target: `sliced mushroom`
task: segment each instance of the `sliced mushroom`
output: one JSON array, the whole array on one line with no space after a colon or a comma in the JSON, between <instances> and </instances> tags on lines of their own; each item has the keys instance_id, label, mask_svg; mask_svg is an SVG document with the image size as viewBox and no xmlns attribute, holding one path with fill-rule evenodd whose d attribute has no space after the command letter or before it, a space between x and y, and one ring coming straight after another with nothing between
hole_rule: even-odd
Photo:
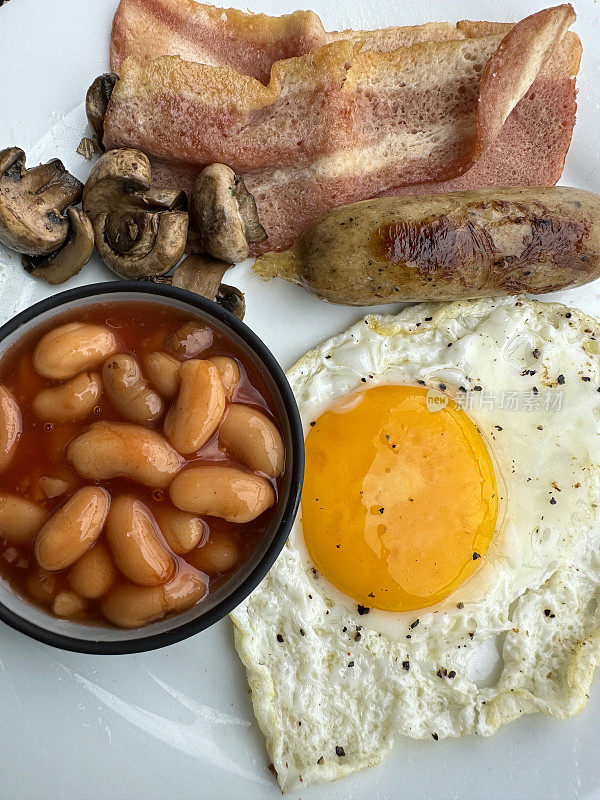
<instances>
[{"instance_id":1,"label":"sliced mushroom","mask_svg":"<svg viewBox=\"0 0 600 800\"><path fill-rule=\"evenodd\" d=\"M108 151L101 156L91 170L83 192L82 206L92 221L101 213L141 210L152 211L166 211L183 210L187 207L186 192L152 186L150 161L144 153L133 149L122 148Z\"/></svg>"},{"instance_id":2,"label":"sliced mushroom","mask_svg":"<svg viewBox=\"0 0 600 800\"><path fill-rule=\"evenodd\" d=\"M117 211L109 213L99 213L93 221L96 250L104 262L119 275L126 278L137 279L163 275L176 265L184 253L188 223L188 215L184 212Z\"/></svg>"},{"instance_id":3,"label":"sliced mushroom","mask_svg":"<svg viewBox=\"0 0 600 800\"><path fill-rule=\"evenodd\" d=\"M21 253L34 256L47 255L61 247L68 234L69 222L64 212L67 207L80 201L83 184L68 172L60 160L55 159L30 169L25 168L25 152L16 146L0 151L0 242Z\"/></svg>"},{"instance_id":4,"label":"sliced mushroom","mask_svg":"<svg viewBox=\"0 0 600 800\"><path fill-rule=\"evenodd\" d=\"M204 255L189 255L181 263L168 281L173 286L191 291L217 303L242 321L245 313L245 299L243 293L234 287L221 283L222 278L231 265Z\"/></svg>"},{"instance_id":5,"label":"sliced mushroom","mask_svg":"<svg viewBox=\"0 0 600 800\"><path fill-rule=\"evenodd\" d=\"M104 130L104 119L111 95L118 79L117 75L113 73L104 73L95 79L89 88L86 95L86 115L94 131L98 144L103 147L102 142Z\"/></svg>"},{"instance_id":6,"label":"sliced mushroom","mask_svg":"<svg viewBox=\"0 0 600 800\"><path fill-rule=\"evenodd\" d=\"M268 237L259 219L254 198L247 189L242 178L237 177L227 165L217 163L207 166L196 179L191 196L190 212L192 224L199 236L201 248L215 258L231 263L241 262L249 256L249 244L263 241Z\"/></svg>"},{"instance_id":7,"label":"sliced mushroom","mask_svg":"<svg viewBox=\"0 0 600 800\"><path fill-rule=\"evenodd\" d=\"M94 232L90 220L82 210L70 206L67 210L67 215L69 222L69 234L63 246L55 252L47 256L23 256L23 266L33 277L42 278L52 285L61 284L78 273L88 262L94 249Z\"/></svg>"}]
</instances>

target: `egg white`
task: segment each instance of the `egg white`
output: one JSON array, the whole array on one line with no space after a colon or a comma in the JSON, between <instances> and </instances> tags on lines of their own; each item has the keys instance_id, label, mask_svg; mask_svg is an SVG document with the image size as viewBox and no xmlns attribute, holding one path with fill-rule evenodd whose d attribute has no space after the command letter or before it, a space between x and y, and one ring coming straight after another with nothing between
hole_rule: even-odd
<instances>
[{"instance_id":1,"label":"egg white","mask_svg":"<svg viewBox=\"0 0 600 800\"><path fill-rule=\"evenodd\" d=\"M441 604L422 611L398 614L374 610L360 615L357 605L315 571L303 541L300 514L281 557L257 590L233 613L236 647L247 669L255 711L282 788L335 778L380 761L399 734L433 739L475 733L487 735L524 712L542 711L563 718L582 709L600 650L600 613L597 602L600 584L600 326L577 310L520 298L415 305L396 316L372 315L306 354L288 373L306 427L337 399L355 390L382 383L422 383L456 398L480 386L483 399L469 410L492 455L502 497L497 530L478 571ZM502 391L540 398L540 408L515 410L501 406ZM560 403L544 408L546 393L560 392Z\"/></svg>"}]
</instances>

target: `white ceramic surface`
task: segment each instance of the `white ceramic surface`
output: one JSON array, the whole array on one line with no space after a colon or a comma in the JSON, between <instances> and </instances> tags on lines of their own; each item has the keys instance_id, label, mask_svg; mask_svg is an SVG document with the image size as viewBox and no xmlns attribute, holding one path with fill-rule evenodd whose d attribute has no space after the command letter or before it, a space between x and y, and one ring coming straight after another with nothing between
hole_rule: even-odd
<instances>
[{"instance_id":1,"label":"white ceramic surface","mask_svg":"<svg viewBox=\"0 0 600 800\"><path fill-rule=\"evenodd\" d=\"M233 647L231 626L227 619L206 632L163 650L135 656L93 657L58 651L40 644L4 626L0 627L0 800L105 800L275 800L281 795L268 769L263 739L255 724L244 674ZM301 789L290 800L375 800L460 798L464 800L541 800L573 798L600 800L600 683L596 679L587 708L572 720L558 721L535 715L512 724L491 738L433 742L399 741L385 763L335 784ZM26 150L31 163L58 155L73 172L84 179L90 165L74 151L86 129L82 101L92 79L107 68L108 34L117 0L10 0L0 8L0 148L17 144ZM227 276L247 294L247 321L286 367L316 342L348 326L361 315L360 309L332 308L312 298L296 287L278 282L263 285L244 264ZM400 4L392 0L310 0L328 28L363 28L460 18L513 20L541 8L544 0L418 0ZM575 5L579 16L575 28L584 42L576 132L562 183L600 191L600 8L595 0L581 0ZM17 257L0 248L0 322L52 291L24 274ZM599 283L553 296L600 317ZM310 5L300 0L255 0L252 10L276 14ZM87 267L69 286L111 277L99 262Z\"/></svg>"}]
</instances>

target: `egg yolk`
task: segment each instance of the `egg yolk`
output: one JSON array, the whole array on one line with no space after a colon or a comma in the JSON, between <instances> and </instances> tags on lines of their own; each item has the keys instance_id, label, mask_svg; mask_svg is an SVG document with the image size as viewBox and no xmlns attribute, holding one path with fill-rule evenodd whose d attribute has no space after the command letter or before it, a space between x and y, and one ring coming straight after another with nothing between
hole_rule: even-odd
<instances>
[{"instance_id":1,"label":"egg yolk","mask_svg":"<svg viewBox=\"0 0 600 800\"><path fill-rule=\"evenodd\" d=\"M496 479L487 447L472 421L451 399L442 410L428 411L426 388L388 384L352 394L321 415L310 427L306 440L306 466L301 508L304 539L315 566L333 585L362 605L392 611L416 610L436 604L452 593L480 564L494 533L498 509Z\"/></svg>"}]
</instances>

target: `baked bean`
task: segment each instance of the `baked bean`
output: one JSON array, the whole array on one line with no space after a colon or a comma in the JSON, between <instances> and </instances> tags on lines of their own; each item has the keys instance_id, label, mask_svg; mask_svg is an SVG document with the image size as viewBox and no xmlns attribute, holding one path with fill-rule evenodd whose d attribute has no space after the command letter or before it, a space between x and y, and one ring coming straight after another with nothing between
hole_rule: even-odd
<instances>
[{"instance_id":1,"label":"baked bean","mask_svg":"<svg viewBox=\"0 0 600 800\"><path fill-rule=\"evenodd\" d=\"M68 493L73 494L77 489L82 487L83 482L67 464L57 464L52 466L51 471L47 475L42 474L37 480L37 484L43 495L43 499L57 497ZM64 452L62 456L64 459Z\"/></svg>"},{"instance_id":2,"label":"baked bean","mask_svg":"<svg viewBox=\"0 0 600 800\"><path fill-rule=\"evenodd\" d=\"M102 387L100 377L97 373L85 372L58 386L41 390L33 399L32 407L37 416L46 421L56 422L71 421L85 418L91 413L97 404L102 392Z\"/></svg>"},{"instance_id":3,"label":"baked bean","mask_svg":"<svg viewBox=\"0 0 600 800\"><path fill-rule=\"evenodd\" d=\"M133 424L110 422L98 422L90 426L88 430L71 442L67 451L67 460L79 474L86 478L94 480L104 480L119 476L126 477L153 488L165 488L184 463L180 456L159 433Z\"/></svg>"},{"instance_id":4,"label":"baked bean","mask_svg":"<svg viewBox=\"0 0 600 800\"><path fill-rule=\"evenodd\" d=\"M140 501L128 494L113 500L106 524L106 537L117 566L121 573L135 583L146 586L154 586L165 583L172 577L175 569L175 561L165 546L158 526L150 510Z\"/></svg>"},{"instance_id":5,"label":"baked bean","mask_svg":"<svg viewBox=\"0 0 600 800\"><path fill-rule=\"evenodd\" d=\"M17 495L0 493L0 537L14 544L24 545L29 542L40 529L48 517L47 511L31 501Z\"/></svg>"},{"instance_id":6,"label":"baked bean","mask_svg":"<svg viewBox=\"0 0 600 800\"><path fill-rule=\"evenodd\" d=\"M250 406L238 403L234 403L229 406L219 429L219 446L231 457L252 469L263 473L270 477L278 477L284 470L284 444L280 433L272 421L262 412Z\"/></svg>"},{"instance_id":7,"label":"baked bean","mask_svg":"<svg viewBox=\"0 0 600 800\"><path fill-rule=\"evenodd\" d=\"M130 584L119 586L108 593L101 606L104 616L115 625L125 628L138 628L162 618L167 612L167 606L163 586L146 587Z\"/></svg>"},{"instance_id":8,"label":"baked bean","mask_svg":"<svg viewBox=\"0 0 600 800\"><path fill-rule=\"evenodd\" d=\"M212 331L206 327L198 325L196 322L191 321L183 324L175 333L168 336L165 341L164 348L168 353L180 359L180 360L194 358L211 346L213 339Z\"/></svg>"},{"instance_id":9,"label":"baked bean","mask_svg":"<svg viewBox=\"0 0 600 800\"><path fill-rule=\"evenodd\" d=\"M147 356L145 360L145 366L146 372L150 381L155 388L164 398L169 399L173 397L177 392L179 386L181 362L174 357L160 351L156 351Z\"/></svg>"},{"instance_id":10,"label":"baked bean","mask_svg":"<svg viewBox=\"0 0 600 800\"><path fill-rule=\"evenodd\" d=\"M163 589L168 613L181 612L191 607L206 594L207 586L204 576L197 571L191 568L182 567L171 581L164 585Z\"/></svg>"},{"instance_id":11,"label":"baked bean","mask_svg":"<svg viewBox=\"0 0 600 800\"><path fill-rule=\"evenodd\" d=\"M201 518L167 506L160 506L155 509L155 516L163 536L171 550L180 555L187 553L195 548L200 542L208 531L208 526Z\"/></svg>"},{"instance_id":12,"label":"baked bean","mask_svg":"<svg viewBox=\"0 0 600 800\"><path fill-rule=\"evenodd\" d=\"M68 482L58 477L42 476L38 480L39 487L47 498L54 498L66 493L69 490L70 486Z\"/></svg>"},{"instance_id":13,"label":"baked bean","mask_svg":"<svg viewBox=\"0 0 600 800\"><path fill-rule=\"evenodd\" d=\"M100 541L74 564L69 571L68 578L73 590L83 597L89 599L96 599L105 595L113 584L117 576L117 571L107 547Z\"/></svg>"},{"instance_id":14,"label":"baked bean","mask_svg":"<svg viewBox=\"0 0 600 800\"><path fill-rule=\"evenodd\" d=\"M0 472L7 468L14 455L22 430L22 416L16 400L12 392L5 387L0 385Z\"/></svg>"},{"instance_id":15,"label":"baked bean","mask_svg":"<svg viewBox=\"0 0 600 800\"><path fill-rule=\"evenodd\" d=\"M142 373L137 359L130 354L118 353L107 359L103 367L102 376L106 391L114 407L121 416L130 421L140 423L152 422L163 414L163 403L160 397L148 387Z\"/></svg>"},{"instance_id":16,"label":"baked bean","mask_svg":"<svg viewBox=\"0 0 600 800\"><path fill-rule=\"evenodd\" d=\"M26 588L33 597L43 603L49 603L53 598L58 590L58 583L56 574L43 569L37 566L35 572L28 574L26 582Z\"/></svg>"},{"instance_id":17,"label":"baked bean","mask_svg":"<svg viewBox=\"0 0 600 800\"><path fill-rule=\"evenodd\" d=\"M210 359L217 369L221 378L227 397L230 401L240 381L240 369L238 363L232 358L225 356L215 356Z\"/></svg>"},{"instance_id":18,"label":"baked bean","mask_svg":"<svg viewBox=\"0 0 600 800\"><path fill-rule=\"evenodd\" d=\"M195 359L182 363L179 393L165 419L164 428L166 436L177 451L183 454L191 454L203 447L216 430L224 414L226 402L224 387L216 367L209 361Z\"/></svg>"},{"instance_id":19,"label":"baked bean","mask_svg":"<svg viewBox=\"0 0 600 800\"><path fill-rule=\"evenodd\" d=\"M193 605L205 595L207 587L203 576L196 571L188 568L177 572L173 579L163 586L147 587L128 585L118 587L111 591L102 603L102 610L107 619L114 624L126 628L138 628L162 618L168 613L175 613L185 610Z\"/></svg>"},{"instance_id":20,"label":"baked bean","mask_svg":"<svg viewBox=\"0 0 600 800\"><path fill-rule=\"evenodd\" d=\"M37 562L41 567L50 571L55 571L68 567L80 558L96 541L100 535L110 506L110 497L107 491L100 487L88 486L79 490L60 508L55 512L39 531L35 540L35 554Z\"/></svg>"},{"instance_id":21,"label":"baked bean","mask_svg":"<svg viewBox=\"0 0 600 800\"><path fill-rule=\"evenodd\" d=\"M175 478L170 487L171 500L180 509L196 514L220 517L230 522L245 523L253 520L274 504L275 496L271 484L264 478L233 467L215 464L209 465L193 466L185 469Z\"/></svg>"},{"instance_id":22,"label":"baked bean","mask_svg":"<svg viewBox=\"0 0 600 800\"><path fill-rule=\"evenodd\" d=\"M107 327L86 323L72 322L58 327L44 335L34 350L33 357L34 368L40 375L55 380L66 380L81 372L98 366L117 349L117 341L114 335Z\"/></svg>"},{"instance_id":23,"label":"baked bean","mask_svg":"<svg viewBox=\"0 0 600 800\"><path fill-rule=\"evenodd\" d=\"M240 555L238 546L235 540L229 533L212 533L205 544L195 549L187 558L188 562L197 569L212 577L233 569L238 563Z\"/></svg>"},{"instance_id":24,"label":"baked bean","mask_svg":"<svg viewBox=\"0 0 600 800\"><path fill-rule=\"evenodd\" d=\"M67 619L72 618L82 613L86 607L86 603L84 599L74 591L61 591L55 596L52 606L53 613L58 617Z\"/></svg>"}]
</instances>

